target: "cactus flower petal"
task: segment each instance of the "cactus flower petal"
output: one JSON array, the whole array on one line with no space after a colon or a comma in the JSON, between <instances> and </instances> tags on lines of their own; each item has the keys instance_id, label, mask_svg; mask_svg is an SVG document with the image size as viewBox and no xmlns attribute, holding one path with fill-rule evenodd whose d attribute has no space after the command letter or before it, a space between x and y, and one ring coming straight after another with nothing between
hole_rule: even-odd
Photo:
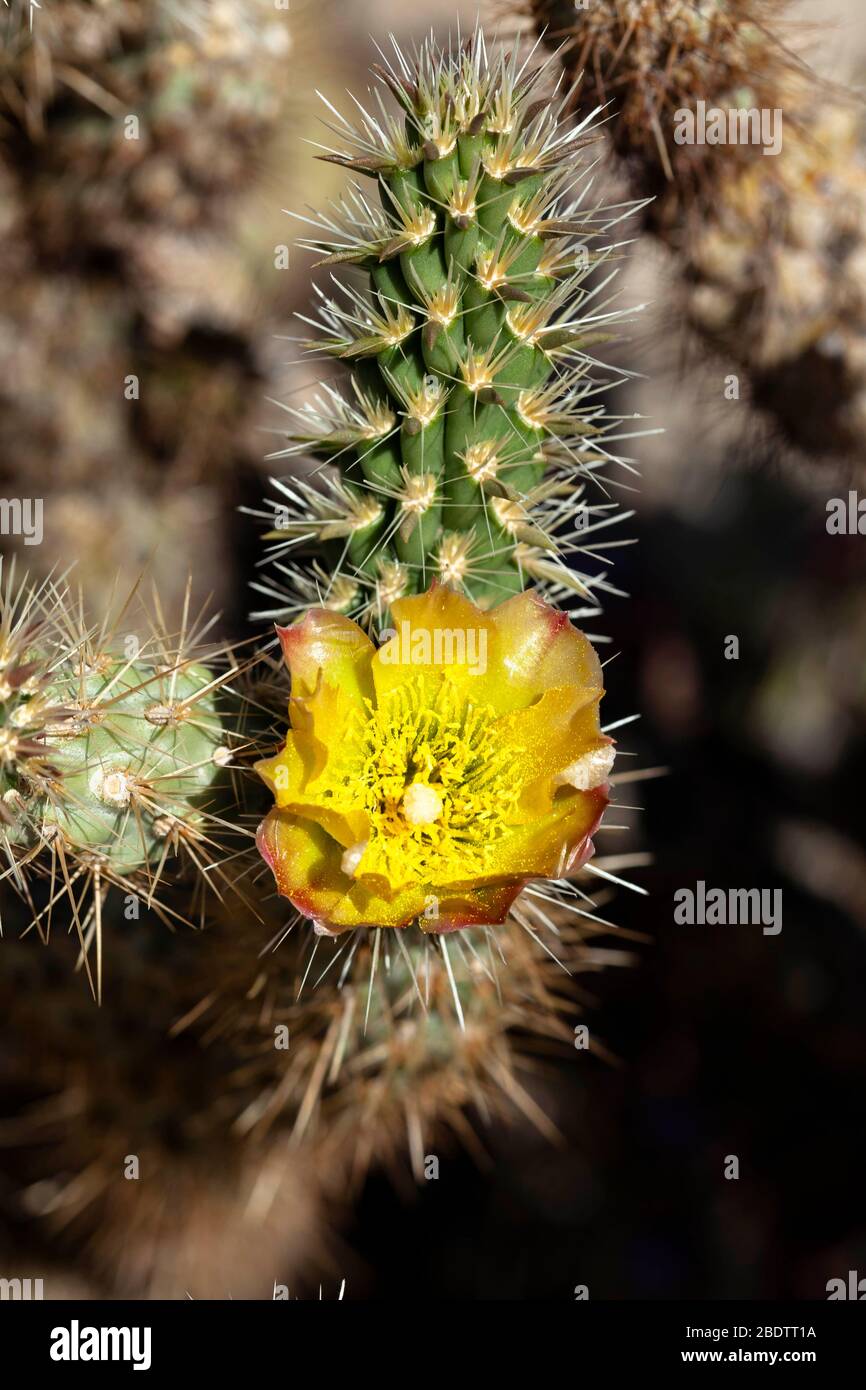
<instances>
[{"instance_id":1,"label":"cactus flower petal","mask_svg":"<svg viewBox=\"0 0 866 1390\"><path fill-rule=\"evenodd\" d=\"M601 670L591 643L569 621L530 592L486 612L446 587L435 585L427 593L394 603L392 635L378 651L355 623L319 609L279 634L292 675L291 728L282 751L256 768L274 793L276 805L259 829L258 844L282 894L321 931L333 934L356 927L402 927L417 919L425 931L444 932L466 926L501 924L527 882L575 872L592 853L592 838L607 804L613 745L600 731Z\"/></svg>"}]
</instances>

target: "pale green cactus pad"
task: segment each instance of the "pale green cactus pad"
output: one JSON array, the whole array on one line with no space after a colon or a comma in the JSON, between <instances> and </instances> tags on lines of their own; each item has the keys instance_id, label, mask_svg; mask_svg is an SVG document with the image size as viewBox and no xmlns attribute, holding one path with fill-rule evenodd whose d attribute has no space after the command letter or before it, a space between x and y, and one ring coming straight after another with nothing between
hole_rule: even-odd
<instances>
[{"instance_id":1,"label":"pale green cactus pad","mask_svg":"<svg viewBox=\"0 0 866 1390\"><path fill-rule=\"evenodd\" d=\"M205 818L198 809L207 807L215 779L230 756L215 706L212 671L197 664L163 675L146 664L105 659L100 673L67 675L50 683L44 698L71 713L49 728L45 738L46 754L59 778L43 810L41 834L50 835L52 827L77 849L109 854L113 870L124 874L157 862L171 836L185 829L204 828Z\"/></svg>"},{"instance_id":2,"label":"pale green cactus pad","mask_svg":"<svg viewBox=\"0 0 866 1390\"><path fill-rule=\"evenodd\" d=\"M244 740L240 727L244 700L229 684L238 671L227 651L211 646L206 663L199 635L185 627L181 636L170 636L150 617L148 635L140 640L120 625L89 630L65 584L16 585L13 566L0 586L0 881L8 880L33 907L35 926L47 929L56 899L66 896L83 948L98 925L103 896L113 884L161 911L156 895L167 862L182 854L212 887L226 886L221 861L244 835L230 767ZM135 621L124 606L123 626Z\"/></svg>"}]
</instances>

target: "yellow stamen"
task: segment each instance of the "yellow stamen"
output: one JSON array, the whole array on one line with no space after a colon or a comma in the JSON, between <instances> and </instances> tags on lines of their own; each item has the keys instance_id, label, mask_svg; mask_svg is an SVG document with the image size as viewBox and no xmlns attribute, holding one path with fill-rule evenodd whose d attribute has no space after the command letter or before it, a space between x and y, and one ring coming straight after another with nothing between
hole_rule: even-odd
<instances>
[{"instance_id":1,"label":"yellow stamen","mask_svg":"<svg viewBox=\"0 0 866 1390\"><path fill-rule=\"evenodd\" d=\"M493 708L470 704L452 683L444 679L435 691L419 676L392 691L349 730L339 758L332 761L316 787L316 794L336 805L366 810L370 835L365 850L365 873L384 875L393 883L455 881L483 871L497 841L506 833L521 784L514 773L515 748L503 749L495 733Z\"/></svg>"}]
</instances>

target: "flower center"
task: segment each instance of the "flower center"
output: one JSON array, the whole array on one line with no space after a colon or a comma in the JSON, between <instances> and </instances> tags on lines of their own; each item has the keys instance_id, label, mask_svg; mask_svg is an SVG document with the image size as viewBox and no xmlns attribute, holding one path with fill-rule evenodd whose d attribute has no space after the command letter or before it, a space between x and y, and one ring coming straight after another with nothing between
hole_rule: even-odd
<instances>
[{"instance_id":1,"label":"flower center","mask_svg":"<svg viewBox=\"0 0 866 1390\"><path fill-rule=\"evenodd\" d=\"M521 788L514 774L515 748L504 749L496 735L494 709L468 701L453 683L444 678L431 695L430 679L418 676L384 696L376 709L369 705L367 718L361 717L347 744L346 755L322 795L345 806L364 807L371 829L364 853L364 873L384 875L393 887L413 881L430 884L455 882L484 871L494 845L506 833Z\"/></svg>"}]
</instances>

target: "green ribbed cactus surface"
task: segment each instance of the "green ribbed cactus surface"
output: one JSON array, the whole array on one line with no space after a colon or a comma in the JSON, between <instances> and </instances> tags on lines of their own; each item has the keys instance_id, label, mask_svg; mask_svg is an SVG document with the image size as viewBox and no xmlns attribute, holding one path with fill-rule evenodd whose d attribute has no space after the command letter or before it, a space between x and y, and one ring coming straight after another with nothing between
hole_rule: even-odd
<instances>
[{"instance_id":1,"label":"green ribbed cactus surface","mask_svg":"<svg viewBox=\"0 0 866 1390\"><path fill-rule=\"evenodd\" d=\"M345 363L348 378L337 386L331 371L313 401L289 411L288 443L278 457L312 456L335 467L279 481L271 514L277 584L260 588L283 599L266 616L287 617L315 601L372 621L383 618L394 598L425 589L436 579L462 589L482 606L492 606L534 581L556 599L590 594L599 576L570 570L566 559L584 546L587 533L617 518L615 502L587 500L588 481L618 459L605 442L613 423L598 395L617 375L599 370L591 351L621 314L603 298L609 276L596 269L616 248L596 243L625 213L593 206L585 154L588 125L566 118L567 93L550 91L547 70L509 53L491 57L480 31L468 43L441 50L431 40L411 59L399 51L374 70L379 84L351 123L332 109L328 125L339 145L322 155L356 175L343 199L311 223L302 244L318 253L324 271L304 348Z\"/></svg>"}]
</instances>

